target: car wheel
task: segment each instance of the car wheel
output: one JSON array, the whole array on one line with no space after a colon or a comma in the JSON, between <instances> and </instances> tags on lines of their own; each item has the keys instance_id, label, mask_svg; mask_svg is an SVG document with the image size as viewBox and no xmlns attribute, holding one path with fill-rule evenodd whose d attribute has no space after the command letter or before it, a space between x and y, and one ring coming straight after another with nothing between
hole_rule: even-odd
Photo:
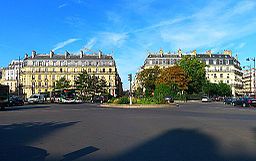
<instances>
[{"instance_id":1,"label":"car wheel","mask_svg":"<svg viewBox=\"0 0 256 161\"><path fill-rule=\"evenodd\" d=\"M233 106L235 106L235 103L232 103Z\"/></svg>"},{"instance_id":2,"label":"car wheel","mask_svg":"<svg viewBox=\"0 0 256 161\"><path fill-rule=\"evenodd\" d=\"M246 107L246 104L244 103L241 105L244 107Z\"/></svg>"}]
</instances>

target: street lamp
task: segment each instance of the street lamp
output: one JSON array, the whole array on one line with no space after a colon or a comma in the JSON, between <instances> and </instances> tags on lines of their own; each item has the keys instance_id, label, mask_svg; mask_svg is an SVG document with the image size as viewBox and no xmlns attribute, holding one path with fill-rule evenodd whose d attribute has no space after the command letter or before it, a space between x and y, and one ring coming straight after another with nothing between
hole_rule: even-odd
<instances>
[{"instance_id":1,"label":"street lamp","mask_svg":"<svg viewBox=\"0 0 256 161\"><path fill-rule=\"evenodd\" d=\"M256 85L255 87L256 81L256 75L255 71L256 73L255 69L255 65L256 57L251 57L253 58L247 58L246 61L253 61L254 63L254 68L253 72L254 70L254 74L253 87L254 97L256 97Z\"/></svg>"},{"instance_id":2,"label":"street lamp","mask_svg":"<svg viewBox=\"0 0 256 161\"><path fill-rule=\"evenodd\" d=\"M132 89L131 85L132 79L132 74L128 74L128 80L130 84L130 90L129 94L130 100L130 105L132 105Z\"/></svg>"}]
</instances>

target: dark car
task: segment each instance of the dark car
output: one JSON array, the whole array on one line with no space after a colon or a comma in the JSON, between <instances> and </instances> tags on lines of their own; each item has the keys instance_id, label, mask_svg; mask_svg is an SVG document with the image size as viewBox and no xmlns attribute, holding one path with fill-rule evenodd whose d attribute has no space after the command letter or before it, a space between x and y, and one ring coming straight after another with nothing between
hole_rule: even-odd
<instances>
[{"instance_id":1,"label":"dark car","mask_svg":"<svg viewBox=\"0 0 256 161\"><path fill-rule=\"evenodd\" d=\"M174 101L173 97L169 96L165 96L164 100L168 103L173 103Z\"/></svg>"},{"instance_id":2,"label":"dark car","mask_svg":"<svg viewBox=\"0 0 256 161\"><path fill-rule=\"evenodd\" d=\"M242 97L244 98L240 98L236 100L233 104L235 107L235 105L239 105L243 107L249 107L254 106L255 108L256 104L256 99L252 98Z\"/></svg>"},{"instance_id":3,"label":"dark car","mask_svg":"<svg viewBox=\"0 0 256 161\"><path fill-rule=\"evenodd\" d=\"M233 105L234 103L234 101L235 103L237 99L233 97L228 97L224 98L223 104L224 103L225 104L229 104Z\"/></svg>"},{"instance_id":4,"label":"dark car","mask_svg":"<svg viewBox=\"0 0 256 161\"><path fill-rule=\"evenodd\" d=\"M24 105L24 103L23 99L17 96L13 96L11 97L10 98L10 105L13 106L20 106Z\"/></svg>"},{"instance_id":5,"label":"dark car","mask_svg":"<svg viewBox=\"0 0 256 161\"><path fill-rule=\"evenodd\" d=\"M103 103L108 101L108 97L107 96L103 96L101 95L99 96L94 96L91 101L91 103Z\"/></svg>"}]
</instances>

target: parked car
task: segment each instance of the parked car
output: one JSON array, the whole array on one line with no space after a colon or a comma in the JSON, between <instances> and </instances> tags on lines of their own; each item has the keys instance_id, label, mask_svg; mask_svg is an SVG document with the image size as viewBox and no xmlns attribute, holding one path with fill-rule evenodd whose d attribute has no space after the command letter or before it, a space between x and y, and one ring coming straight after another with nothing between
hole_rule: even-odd
<instances>
[{"instance_id":1,"label":"parked car","mask_svg":"<svg viewBox=\"0 0 256 161\"><path fill-rule=\"evenodd\" d=\"M225 104L229 104L233 105L234 103L237 99L234 97L228 97L224 98L223 104L224 103Z\"/></svg>"},{"instance_id":2,"label":"parked car","mask_svg":"<svg viewBox=\"0 0 256 161\"><path fill-rule=\"evenodd\" d=\"M202 102L211 102L211 99L207 96L203 96L202 98Z\"/></svg>"},{"instance_id":3,"label":"parked car","mask_svg":"<svg viewBox=\"0 0 256 161\"><path fill-rule=\"evenodd\" d=\"M236 100L233 104L234 106L239 105L243 107L251 107L252 106L256 107L256 99L252 98L242 97L244 98L240 98Z\"/></svg>"},{"instance_id":4,"label":"parked car","mask_svg":"<svg viewBox=\"0 0 256 161\"><path fill-rule=\"evenodd\" d=\"M173 97L169 96L165 96L164 99L167 103L173 103L174 101Z\"/></svg>"},{"instance_id":5,"label":"parked car","mask_svg":"<svg viewBox=\"0 0 256 161\"><path fill-rule=\"evenodd\" d=\"M28 99L28 103L44 103L45 99L44 95L42 94L35 94L31 95Z\"/></svg>"},{"instance_id":6,"label":"parked car","mask_svg":"<svg viewBox=\"0 0 256 161\"><path fill-rule=\"evenodd\" d=\"M10 99L10 106L20 106L24 105L24 103L23 99L17 96L11 96Z\"/></svg>"},{"instance_id":7,"label":"parked car","mask_svg":"<svg viewBox=\"0 0 256 161\"><path fill-rule=\"evenodd\" d=\"M94 96L91 100L91 103L103 103L108 101L108 97L106 96L99 95L101 96L99 96L98 95Z\"/></svg>"}]
</instances>

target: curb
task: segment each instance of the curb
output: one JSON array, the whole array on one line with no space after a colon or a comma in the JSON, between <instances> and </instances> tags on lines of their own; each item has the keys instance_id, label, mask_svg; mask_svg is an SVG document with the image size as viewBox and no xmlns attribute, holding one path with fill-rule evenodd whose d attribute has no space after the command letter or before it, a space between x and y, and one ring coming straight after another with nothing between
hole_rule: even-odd
<instances>
[{"instance_id":1,"label":"curb","mask_svg":"<svg viewBox=\"0 0 256 161\"><path fill-rule=\"evenodd\" d=\"M126 105L112 104L101 104L100 107L105 108L118 108L133 109L139 109L154 108L167 108L176 107L176 104L167 104L151 105L137 105L139 104L135 105L137 104L133 105L128 105L124 104Z\"/></svg>"}]
</instances>

